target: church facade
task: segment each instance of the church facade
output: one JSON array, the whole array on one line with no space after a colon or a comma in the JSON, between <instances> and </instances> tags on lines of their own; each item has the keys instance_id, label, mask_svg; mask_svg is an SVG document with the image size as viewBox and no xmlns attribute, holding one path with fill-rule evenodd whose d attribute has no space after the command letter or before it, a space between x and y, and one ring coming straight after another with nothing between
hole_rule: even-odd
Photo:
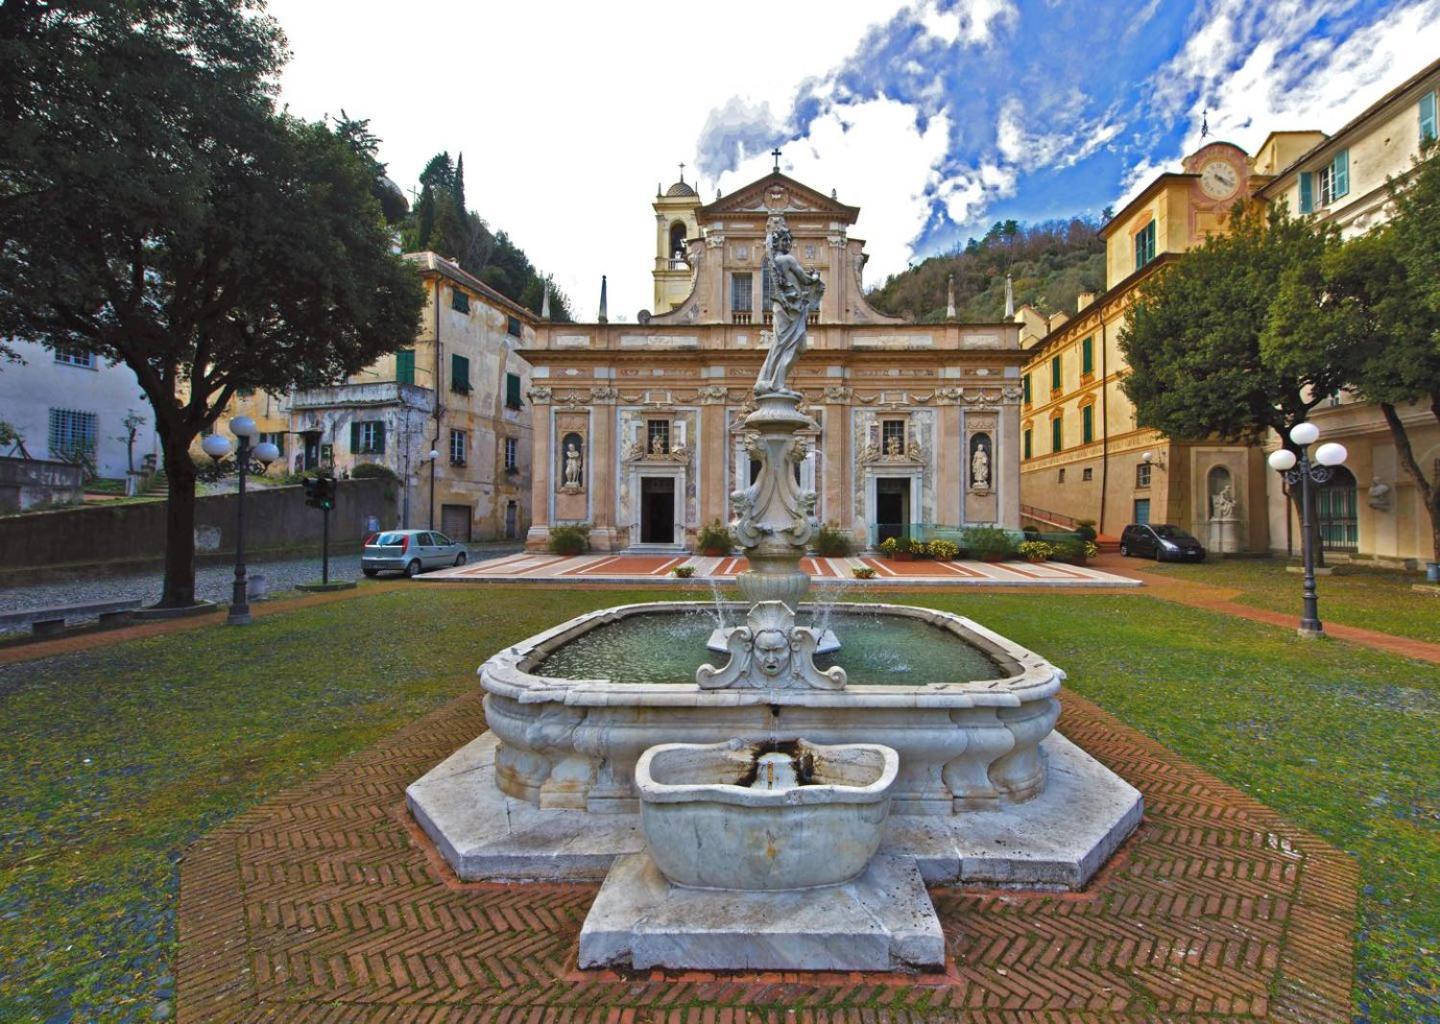
<instances>
[{"instance_id":1,"label":"church facade","mask_svg":"<svg viewBox=\"0 0 1440 1024\"><path fill-rule=\"evenodd\" d=\"M1021 352L1018 324L910 324L870 308L863 295L864 242L850 234L861 212L777 171L707 205L683 180L656 197L655 314L642 313L639 323L540 323L523 355L532 367L530 392L534 444L531 549L544 549L553 525L587 525L595 551L694 548L696 532L705 524L730 521L729 495L749 485L756 468L743 418L754 408L753 384L772 340L770 289L765 246L767 227L782 217L794 237L793 253L804 267L818 272L826 286L820 308L810 316L808 347L789 378L813 424L797 472L802 486L817 493L816 518L850 533L860 546L930 526L1019 525Z\"/></svg>"}]
</instances>

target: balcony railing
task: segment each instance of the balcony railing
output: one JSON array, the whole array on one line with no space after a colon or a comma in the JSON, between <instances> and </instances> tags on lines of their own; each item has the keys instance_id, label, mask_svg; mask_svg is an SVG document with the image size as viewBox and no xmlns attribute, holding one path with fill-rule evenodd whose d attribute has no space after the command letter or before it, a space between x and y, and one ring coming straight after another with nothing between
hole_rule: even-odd
<instances>
[{"instance_id":1,"label":"balcony railing","mask_svg":"<svg viewBox=\"0 0 1440 1024\"><path fill-rule=\"evenodd\" d=\"M751 323L752 315L751 311L732 311L732 323L737 324L743 324L747 325Z\"/></svg>"}]
</instances>

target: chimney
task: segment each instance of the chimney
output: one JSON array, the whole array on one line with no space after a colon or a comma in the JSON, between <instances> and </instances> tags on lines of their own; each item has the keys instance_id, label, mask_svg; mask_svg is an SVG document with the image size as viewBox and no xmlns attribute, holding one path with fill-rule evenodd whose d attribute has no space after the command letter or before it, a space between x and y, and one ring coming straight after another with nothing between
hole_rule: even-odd
<instances>
[{"instance_id":1,"label":"chimney","mask_svg":"<svg viewBox=\"0 0 1440 1024\"><path fill-rule=\"evenodd\" d=\"M1077 312L1084 309L1089 305L1095 301L1096 296L1094 292L1083 291L1078 294L1077 299Z\"/></svg>"},{"instance_id":2,"label":"chimney","mask_svg":"<svg viewBox=\"0 0 1440 1024\"><path fill-rule=\"evenodd\" d=\"M607 280L606 275L602 275L602 284L600 296L599 311L597 321L600 323L608 323L607 308Z\"/></svg>"}]
</instances>

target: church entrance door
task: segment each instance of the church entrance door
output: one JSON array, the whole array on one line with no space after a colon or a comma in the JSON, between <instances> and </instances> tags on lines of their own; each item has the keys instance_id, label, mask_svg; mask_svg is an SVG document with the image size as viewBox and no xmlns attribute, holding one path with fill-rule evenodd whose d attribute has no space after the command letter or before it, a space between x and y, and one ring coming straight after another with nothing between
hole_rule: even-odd
<instances>
[{"instance_id":1,"label":"church entrance door","mask_svg":"<svg viewBox=\"0 0 1440 1024\"><path fill-rule=\"evenodd\" d=\"M675 480L671 477L642 477L640 501L640 543L670 545L675 543Z\"/></svg>"},{"instance_id":2,"label":"church entrance door","mask_svg":"<svg viewBox=\"0 0 1440 1024\"><path fill-rule=\"evenodd\" d=\"M876 490L876 534L875 541L877 545L888 538L908 535L910 519L910 502L911 482L908 477L893 478L877 478L875 482Z\"/></svg>"}]
</instances>

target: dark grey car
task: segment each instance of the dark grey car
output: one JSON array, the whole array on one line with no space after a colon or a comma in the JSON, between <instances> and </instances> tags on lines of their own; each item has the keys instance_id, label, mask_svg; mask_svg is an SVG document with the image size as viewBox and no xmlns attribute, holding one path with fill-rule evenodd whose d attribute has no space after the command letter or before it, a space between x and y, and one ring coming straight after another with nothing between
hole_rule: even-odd
<instances>
[{"instance_id":1,"label":"dark grey car","mask_svg":"<svg viewBox=\"0 0 1440 1024\"><path fill-rule=\"evenodd\" d=\"M435 531L424 530L383 531L368 538L362 550L361 570L369 578L383 571L400 571L411 577L428 570L465 564L467 557L466 547Z\"/></svg>"},{"instance_id":2,"label":"dark grey car","mask_svg":"<svg viewBox=\"0 0 1440 1024\"><path fill-rule=\"evenodd\" d=\"M1159 561L1205 561L1206 551L1196 538L1178 527L1170 524L1130 524L1123 530L1120 541L1120 551L1123 556L1152 557Z\"/></svg>"}]
</instances>

